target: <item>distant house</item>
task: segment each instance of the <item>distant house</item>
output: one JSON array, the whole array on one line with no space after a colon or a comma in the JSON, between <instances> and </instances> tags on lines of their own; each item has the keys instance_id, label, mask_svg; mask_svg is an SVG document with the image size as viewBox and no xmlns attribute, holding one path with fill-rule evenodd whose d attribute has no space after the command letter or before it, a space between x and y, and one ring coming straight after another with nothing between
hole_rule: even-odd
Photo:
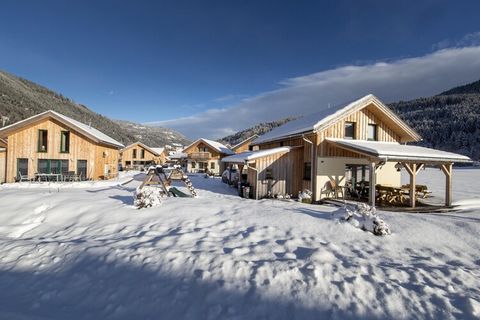
<instances>
[{"instance_id":1,"label":"distant house","mask_svg":"<svg viewBox=\"0 0 480 320\"><path fill-rule=\"evenodd\" d=\"M259 135L255 134L250 137L244 140L232 147L231 146L231 150L235 152L235 153L239 153L247 151L251 151L254 150L253 142L258 136Z\"/></svg>"},{"instance_id":2,"label":"distant house","mask_svg":"<svg viewBox=\"0 0 480 320\"><path fill-rule=\"evenodd\" d=\"M118 164L119 150L124 147L121 143L90 126L53 111L49 110L0 129L0 138L7 141L6 182L15 182L21 175L33 179L36 173L49 174L67 174L72 171L80 175L82 179L105 179L116 177L118 173L117 168Z\"/></svg>"},{"instance_id":3,"label":"distant house","mask_svg":"<svg viewBox=\"0 0 480 320\"><path fill-rule=\"evenodd\" d=\"M219 142L201 138L195 141L184 149L182 153L186 154L187 158L187 172L211 172L215 174L219 174L223 171L224 167L222 164L221 159L226 156L234 154L234 152Z\"/></svg>"},{"instance_id":4,"label":"distant house","mask_svg":"<svg viewBox=\"0 0 480 320\"><path fill-rule=\"evenodd\" d=\"M7 147L7 143L5 140L1 139L0 140L0 183L5 183L6 179L6 163Z\"/></svg>"},{"instance_id":5,"label":"distant house","mask_svg":"<svg viewBox=\"0 0 480 320\"><path fill-rule=\"evenodd\" d=\"M166 162L165 148L151 148L140 142L136 142L129 145L120 151L120 161L122 168L129 169L137 169L149 164L162 164Z\"/></svg>"},{"instance_id":6,"label":"distant house","mask_svg":"<svg viewBox=\"0 0 480 320\"><path fill-rule=\"evenodd\" d=\"M259 199L271 194L291 194L295 196L301 191L307 189L312 192L313 202L329 196L331 188L339 187L345 192L345 186L350 185L354 188L359 184L367 188L370 203L375 204L375 188L369 187L378 185L397 187L401 186L400 169L406 170L410 176L410 204L415 207L415 189L417 172L426 165L438 165L446 175L446 206L451 204L451 185L452 163L457 162L472 162L468 157L438 150L408 145L406 143L422 140L419 134L403 121L377 98L372 95L368 95L351 103L335 108L327 108L317 113L287 123L261 136L252 143L260 150L250 151L224 158L223 162L236 165L248 171L247 179L252 191L253 198Z\"/></svg>"}]
</instances>

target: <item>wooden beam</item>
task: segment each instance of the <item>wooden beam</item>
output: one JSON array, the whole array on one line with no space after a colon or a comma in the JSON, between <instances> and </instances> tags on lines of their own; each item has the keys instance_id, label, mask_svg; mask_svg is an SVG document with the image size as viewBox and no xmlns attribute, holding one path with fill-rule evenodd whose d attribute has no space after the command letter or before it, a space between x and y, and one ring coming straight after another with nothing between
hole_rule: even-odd
<instances>
[{"instance_id":1,"label":"wooden beam","mask_svg":"<svg viewBox=\"0 0 480 320\"><path fill-rule=\"evenodd\" d=\"M449 164L441 164L440 167L442 171L445 175L446 177L445 198L445 205L447 206L451 206L452 200L452 163L447 163Z\"/></svg>"},{"instance_id":2,"label":"wooden beam","mask_svg":"<svg viewBox=\"0 0 480 320\"><path fill-rule=\"evenodd\" d=\"M370 185L369 190L369 202L372 207L375 207L376 187L376 174L375 170L376 166L376 163L370 160L369 165L369 181Z\"/></svg>"},{"instance_id":3,"label":"wooden beam","mask_svg":"<svg viewBox=\"0 0 480 320\"><path fill-rule=\"evenodd\" d=\"M411 208L415 208L416 202L416 175L418 171L417 168L417 164L415 163L403 163L404 166L410 177L410 188L409 192L410 198L410 204Z\"/></svg>"},{"instance_id":4,"label":"wooden beam","mask_svg":"<svg viewBox=\"0 0 480 320\"><path fill-rule=\"evenodd\" d=\"M417 164L416 174L417 172L417 175L419 171L423 168L424 168L425 164L424 163L421 163Z\"/></svg>"}]
</instances>

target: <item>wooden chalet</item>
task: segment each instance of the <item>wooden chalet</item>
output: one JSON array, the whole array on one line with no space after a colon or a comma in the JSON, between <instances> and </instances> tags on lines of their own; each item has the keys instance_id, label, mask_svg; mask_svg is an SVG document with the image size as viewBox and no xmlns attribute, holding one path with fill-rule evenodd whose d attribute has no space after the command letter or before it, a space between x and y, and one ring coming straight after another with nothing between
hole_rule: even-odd
<instances>
[{"instance_id":1,"label":"wooden chalet","mask_svg":"<svg viewBox=\"0 0 480 320\"><path fill-rule=\"evenodd\" d=\"M6 163L7 147L7 143L5 140L1 139L0 140L0 184L6 182Z\"/></svg>"},{"instance_id":2,"label":"wooden chalet","mask_svg":"<svg viewBox=\"0 0 480 320\"><path fill-rule=\"evenodd\" d=\"M195 141L184 149L182 153L186 154L187 160L187 172L210 172L217 175L222 173L224 169L224 165L220 160L226 156L233 155L234 152L219 142L201 138Z\"/></svg>"},{"instance_id":3,"label":"wooden chalet","mask_svg":"<svg viewBox=\"0 0 480 320\"><path fill-rule=\"evenodd\" d=\"M49 110L0 129L0 138L6 140L6 182L16 182L21 176L29 180L35 178L37 174L65 175L71 173L75 173L82 179L89 179L94 180L111 178L118 176L118 167L119 149L124 147L121 143L90 126L53 111Z\"/></svg>"},{"instance_id":4,"label":"wooden chalet","mask_svg":"<svg viewBox=\"0 0 480 320\"><path fill-rule=\"evenodd\" d=\"M401 169L405 169L410 174L410 206L414 207L416 203L416 176L419 170L426 165L438 165L445 174L446 180L446 205L450 207L452 200L452 163L457 162L471 162L468 157L452 153L405 144L420 141L421 137L392 111L373 95L368 95L349 104L335 108L327 108L315 114L289 122L256 139L253 144L260 150L241 153L222 160L227 163L234 163L248 170L248 183L251 187L253 198L259 199L271 194L291 194L295 196L301 191L307 189L312 191L312 200L317 201L330 195L333 187L344 190L345 185L362 183L367 186L401 186ZM375 206L376 192L374 187L368 189L369 202Z\"/></svg>"},{"instance_id":5,"label":"wooden chalet","mask_svg":"<svg viewBox=\"0 0 480 320\"><path fill-rule=\"evenodd\" d=\"M236 153L240 153L248 151L253 151L254 149L253 142L256 138L260 137L256 134L255 134L250 137L244 140L232 147L230 149Z\"/></svg>"},{"instance_id":6,"label":"wooden chalet","mask_svg":"<svg viewBox=\"0 0 480 320\"><path fill-rule=\"evenodd\" d=\"M139 169L149 164L164 164L166 161L166 153L165 148L151 148L140 142L136 142L129 145L120 151L120 161L122 169Z\"/></svg>"}]
</instances>

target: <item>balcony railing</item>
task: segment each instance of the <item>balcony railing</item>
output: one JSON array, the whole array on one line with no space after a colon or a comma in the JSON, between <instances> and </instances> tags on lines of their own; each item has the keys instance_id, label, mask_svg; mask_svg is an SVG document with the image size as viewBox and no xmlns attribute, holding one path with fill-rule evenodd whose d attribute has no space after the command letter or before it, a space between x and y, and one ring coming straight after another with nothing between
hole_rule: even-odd
<instances>
[{"instance_id":1,"label":"balcony railing","mask_svg":"<svg viewBox=\"0 0 480 320\"><path fill-rule=\"evenodd\" d=\"M192 153L188 154L188 158L196 160L205 160L211 158L211 153L207 152L194 152L196 153Z\"/></svg>"}]
</instances>

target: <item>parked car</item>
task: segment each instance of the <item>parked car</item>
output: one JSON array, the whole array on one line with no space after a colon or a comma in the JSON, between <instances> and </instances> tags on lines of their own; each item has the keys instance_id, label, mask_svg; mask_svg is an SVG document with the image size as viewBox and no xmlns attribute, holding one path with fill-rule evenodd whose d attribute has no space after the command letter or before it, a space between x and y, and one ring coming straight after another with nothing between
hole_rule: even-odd
<instances>
[{"instance_id":1,"label":"parked car","mask_svg":"<svg viewBox=\"0 0 480 320\"><path fill-rule=\"evenodd\" d=\"M239 179L238 170L236 169L231 169L227 168L222 174L222 182L230 184L234 184L238 183Z\"/></svg>"}]
</instances>

